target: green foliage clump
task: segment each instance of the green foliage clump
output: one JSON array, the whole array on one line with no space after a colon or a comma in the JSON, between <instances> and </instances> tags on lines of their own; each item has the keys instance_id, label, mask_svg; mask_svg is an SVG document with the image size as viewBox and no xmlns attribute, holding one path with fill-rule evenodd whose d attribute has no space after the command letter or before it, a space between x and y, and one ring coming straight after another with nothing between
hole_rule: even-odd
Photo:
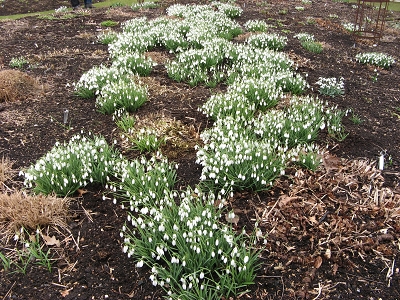
<instances>
[{"instance_id":1,"label":"green foliage clump","mask_svg":"<svg viewBox=\"0 0 400 300\"><path fill-rule=\"evenodd\" d=\"M134 138L131 138L131 142L134 144L134 148L135 150L139 150L141 152L153 152L157 150L164 144L165 144L165 140L163 137L159 138L156 131L149 128L143 128L140 130L135 134L134 133Z\"/></svg>"},{"instance_id":2,"label":"green foliage clump","mask_svg":"<svg viewBox=\"0 0 400 300\"><path fill-rule=\"evenodd\" d=\"M269 27L269 26L265 21L261 20L248 20L244 25L244 26L248 31L253 32L266 32Z\"/></svg>"},{"instance_id":3,"label":"green foliage clump","mask_svg":"<svg viewBox=\"0 0 400 300\"><path fill-rule=\"evenodd\" d=\"M113 165L117 158L117 152L111 147L107 143L104 138L96 136L90 137L85 137L78 134L73 137L68 143L61 144L57 142L55 146L46 154L24 172L20 173L25 177L24 185L29 188L33 188L34 193L48 195L53 193L62 197L71 195L81 187L83 187L92 182L105 184L108 179L108 175L113 171Z\"/></svg>"},{"instance_id":4,"label":"green foliage clump","mask_svg":"<svg viewBox=\"0 0 400 300\"><path fill-rule=\"evenodd\" d=\"M135 82L134 78L128 76L119 78L117 81L110 82L104 86L101 90L99 95L96 100L96 106L98 110L102 113L107 114L111 114L117 110L122 108L129 112L133 112L143 105L147 100L147 88Z\"/></svg>"},{"instance_id":5,"label":"green foliage clump","mask_svg":"<svg viewBox=\"0 0 400 300\"><path fill-rule=\"evenodd\" d=\"M106 45L110 44L116 40L117 38L117 34L115 32L109 31L107 31L102 33L97 37L99 42Z\"/></svg>"},{"instance_id":6,"label":"green foliage clump","mask_svg":"<svg viewBox=\"0 0 400 300\"><path fill-rule=\"evenodd\" d=\"M241 289L254 282L256 271L258 267L257 251L252 250L244 233L236 234L231 226L223 225L219 222L221 215L220 209L214 205L216 200L213 194L205 194L198 190L188 189L179 196L177 192L165 192L162 197L153 197L151 205L138 202L138 206L133 206L136 213L128 213L128 221L120 233L124 238L124 251L129 257L133 257L137 262L136 266L141 267L145 265L151 269L150 279L153 285L162 287L170 299L218 299L222 297L227 298L238 295ZM126 189L127 193L131 194L137 191ZM127 226L132 223L132 230Z\"/></svg>"},{"instance_id":7,"label":"green foliage clump","mask_svg":"<svg viewBox=\"0 0 400 300\"><path fill-rule=\"evenodd\" d=\"M25 66L29 64L29 61L25 58L22 56L20 57L15 57L10 60L9 66L13 68L16 68L21 69L25 67Z\"/></svg>"},{"instance_id":8,"label":"green foliage clump","mask_svg":"<svg viewBox=\"0 0 400 300\"><path fill-rule=\"evenodd\" d=\"M281 36L277 34L273 34L262 33L254 35L253 35L249 37L247 41L250 46L263 49L269 49L278 51L282 51L285 46L286 46L287 42L287 37Z\"/></svg>"},{"instance_id":9,"label":"green foliage clump","mask_svg":"<svg viewBox=\"0 0 400 300\"><path fill-rule=\"evenodd\" d=\"M326 78L320 77L316 84L319 85L319 90L318 90L320 94L325 95L332 97L334 97L338 95L343 95L344 93L344 78L342 77L338 79L336 78Z\"/></svg>"},{"instance_id":10,"label":"green foliage clump","mask_svg":"<svg viewBox=\"0 0 400 300\"><path fill-rule=\"evenodd\" d=\"M391 56L383 53L373 52L370 52L366 53L360 53L356 55L356 60L360 63L365 64L369 64L377 66L383 68L387 69L391 67L395 62L395 59Z\"/></svg>"},{"instance_id":11,"label":"green foliage clump","mask_svg":"<svg viewBox=\"0 0 400 300\"><path fill-rule=\"evenodd\" d=\"M118 22L117 21L107 20L100 23L100 25L104 27L114 27L118 25Z\"/></svg>"},{"instance_id":12,"label":"green foliage clump","mask_svg":"<svg viewBox=\"0 0 400 300\"><path fill-rule=\"evenodd\" d=\"M302 47L308 51L314 53L318 54L322 52L323 51L323 47L321 43L313 41L303 41L305 42L301 42Z\"/></svg>"}]
</instances>

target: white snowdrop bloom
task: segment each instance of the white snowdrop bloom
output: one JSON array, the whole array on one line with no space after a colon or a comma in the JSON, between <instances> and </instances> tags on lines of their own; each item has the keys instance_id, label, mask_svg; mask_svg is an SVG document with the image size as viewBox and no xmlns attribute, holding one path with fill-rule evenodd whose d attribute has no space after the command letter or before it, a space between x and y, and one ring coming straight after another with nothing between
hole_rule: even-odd
<instances>
[{"instance_id":1,"label":"white snowdrop bloom","mask_svg":"<svg viewBox=\"0 0 400 300\"><path fill-rule=\"evenodd\" d=\"M249 262L249 257L246 255L243 260L244 264L247 264L248 260Z\"/></svg>"},{"instance_id":2,"label":"white snowdrop bloom","mask_svg":"<svg viewBox=\"0 0 400 300\"><path fill-rule=\"evenodd\" d=\"M231 261L231 265L232 267L236 267L236 262L233 258Z\"/></svg>"},{"instance_id":3,"label":"white snowdrop bloom","mask_svg":"<svg viewBox=\"0 0 400 300\"><path fill-rule=\"evenodd\" d=\"M141 260L137 262L136 267L139 268L143 267L144 263L144 262L145 261Z\"/></svg>"}]
</instances>

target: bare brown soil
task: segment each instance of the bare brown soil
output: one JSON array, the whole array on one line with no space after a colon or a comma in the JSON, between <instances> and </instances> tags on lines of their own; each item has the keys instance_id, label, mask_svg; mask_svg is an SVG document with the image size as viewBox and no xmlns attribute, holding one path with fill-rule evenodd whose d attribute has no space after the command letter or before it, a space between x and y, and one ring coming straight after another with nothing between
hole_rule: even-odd
<instances>
[{"instance_id":1,"label":"bare brown soil","mask_svg":"<svg viewBox=\"0 0 400 300\"><path fill-rule=\"evenodd\" d=\"M374 82L375 67L358 64L355 59L356 53L376 51L389 54L398 59L400 37L398 29L388 26L379 44L357 41L342 29L341 22L353 22L354 11L349 4L324 0L305 5L300 1L238 1L245 13L237 20L243 25L248 19L263 19L276 27L270 30L289 36L288 46L284 49L299 65L298 72L308 75L308 81L314 90L308 92L317 96L315 83L319 77L345 77L345 96L325 99L343 109L350 108L364 122L355 125L348 117L344 120L348 136L343 142L334 142L322 134L319 143L330 145L320 170L314 173L303 171L288 170L271 191L257 194L249 192L236 193L229 203L240 218L237 229L251 231L257 219L262 232L258 246L265 247L260 256L261 266L255 283L241 299L400 299L399 253L400 249L400 71L398 63L388 70L378 69L378 79ZM29 66L22 70L47 88L45 93L14 102L0 102L0 155L14 160L14 169L26 168L51 149L56 141L65 141L82 130L103 134L111 144L118 134L112 118L96 112L93 99L84 100L74 96L72 85L86 71L95 65L108 62L107 47L98 43L96 36L103 28L100 23L106 20L123 21L144 15L150 18L164 14L165 8L174 2L161 1L161 8L134 12L129 7L93 9L85 14L75 14L73 18L48 20L32 17L0 22L0 70L8 70L10 59L23 56L29 60ZM119 231L125 220L125 212L120 207L102 199L103 186L89 186L88 192L72 200L69 232L49 228L48 236L55 235L62 244L51 247L56 259L51 272L34 264L29 265L26 275L0 270L0 299L163 299L163 290L151 286L148 270L135 268L135 263L122 252ZM162 89L152 91L149 102L137 112L138 117L161 113L201 132L212 124L197 109L215 91L204 87L192 88L183 83L177 83L168 78L165 68L161 63L150 75ZM173 154L173 160L179 163L177 188L193 185L199 180L201 169L195 162L195 150ZM23 2L4 0L0 15L46 10L69 5L68 1L30 1L28 9ZM293 36L300 32L312 33L325 46L322 54L313 54L304 50ZM386 152L386 165L382 172L376 169L376 161L381 152ZM71 127L61 127L64 109L70 110ZM8 183L10 188L21 186L20 176ZM389 16L397 21L400 14L394 13ZM15 246L1 244L0 250ZM295 6L305 6L305 11L296 10ZM126 156L137 156L132 152L125 152Z\"/></svg>"}]
</instances>

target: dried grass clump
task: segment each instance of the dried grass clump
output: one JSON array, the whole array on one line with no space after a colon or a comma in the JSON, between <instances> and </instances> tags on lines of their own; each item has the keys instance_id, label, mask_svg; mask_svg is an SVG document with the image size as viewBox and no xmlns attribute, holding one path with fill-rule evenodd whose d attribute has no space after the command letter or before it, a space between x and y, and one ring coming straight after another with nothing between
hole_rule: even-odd
<instances>
[{"instance_id":1,"label":"dried grass clump","mask_svg":"<svg viewBox=\"0 0 400 300\"><path fill-rule=\"evenodd\" d=\"M5 182L11 180L15 172L12 168L13 162L8 158L6 158L2 157L2 158L0 161L0 191L4 186Z\"/></svg>"},{"instance_id":2,"label":"dried grass clump","mask_svg":"<svg viewBox=\"0 0 400 300\"><path fill-rule=\"evenodd\" d=\"M20 101L25 100L32 96L40 94L43 90L40 86L35 79L23 72L16 70L2 70L0 73L0 102L7 102Z\"/></svg>"},{"instance_id":3,"label":"dried grass clump","mask_svg":"<svg viewBox=\"0 0 400 300\"><path fill-rule=\"evenodd\" d=\"M186 152L193 151L195 145L201 144L201 141L199 133L199 129L197 129L192 125L187 125L180 121L162 114L150 114L140 119L137 117L135 127L139 130L142 128L150 128L157 132L157 135L165 138L165 145L162 146L162 152L170 159L175 159L184 156Z\"/></svg>"},{"instance_id":4,"label":"dried grass clump","mask_svg":"<svg viewBox=\"0 0 400 300\"><path fill-rule=\"evenodd\" d=\"M20 191L10 194L4 193L0 194L0 239L8 239L23 227L27 229L36 229L39 227L52 226L59 227L64 229L68 229L67 221L69 214L69 209L70 200L67 198L59 198L52 196L35 196L27 195Z\"/></svg>"}]
</instances>

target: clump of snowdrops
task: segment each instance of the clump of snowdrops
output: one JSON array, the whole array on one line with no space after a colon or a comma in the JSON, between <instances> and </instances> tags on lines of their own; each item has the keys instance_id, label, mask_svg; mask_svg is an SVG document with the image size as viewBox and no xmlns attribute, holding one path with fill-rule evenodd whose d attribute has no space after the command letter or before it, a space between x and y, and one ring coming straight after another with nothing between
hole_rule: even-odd
<instances>
[{"instance_id":1,"label":"clump of snowdrops","mask_svg":"<svg viewBox=\"0 0 400 300\"><path fill-rule=\"evenodd\" d=\"M116 81L112 81L103 86L98 97L96 99L96 106L99 111L105 114L111 114L117 110L122 108L129 112L135 111L144 104L147 100L147 88L136 79L129 76L125 76Z\"/></svg>"},{"instance_id":2,"label":"clump of snowdrops","mask_svg":"<svg viewBox=\"0 0 400 300\"><path fill-rule=\"evenodd\" d=\"M179 192L173 190L176 180L175 166L158 154L149 160L143 158L132 161L121 160L116 166L114 176L121 181L107 185L114 195L114 204L120 199L122 206L128 210L127 221L120 232L124 240L123 252L137 261L136 267L148 266L151 270L150 279L153 285L162 287L166 292L169 299L216 299L222 297L235 296L246 286L254 282L256 272L258 265L257 252L253 250L250 241L245 233L236 234L231 225L225 225L220 222L224 200L221 196L216 197L214 193L205 193L198 189L193 190L189 188L185 191Z\"/></svg>"},{"instance_id":3,"label":"clump of snowdrops","mask_svg":"<svg viewBox=\"0 0 400 300\"><path fill-rule=\"evenodd\" d=\"M158 136L157 131L151 128L142 128L135 133L134 133L130 139L134 146L133 148L140 151L141 152L153 152L157 150L164 144L165 144L165 138L162 136Z\"/></svg>"},{"instance_id":4,"label":"clump of snowdrops","mask_svg":"<svg viewBox=\"0 0 400 300\"><path fill-rule=\"evenodd\" d=\"M306 158L307 162L298 164L315 170L320 162L317 155L309 155L305 157L302 153L307 153L306 149L312 149L313 143L317 138L320 131L327 128L329 134L340 140L346 138L341 121L343 116L342 112L334 107L329 107L328 104L311 97L294 97L286 108L269 110L255 118L242 117L235 115L227 115L218 114L212 116L217 119L213 127L204 131L201 135L204 145L198 148L197 157L197 163L202 164L201 184L212 190L217 190L224 194L233 190L243 190L248 189L257 191L270 189L273 185L275 179L281 175L289 163L302 162ZM208 102L202 109L209 109ZM210 103L215 107L213 98ZM221 101L223 96L219 96Z\"/></svg>"},{"instance_id":5,"label":"clump of snowdrops","mask_svg":"<svg viewBox=\"0 0 400 300\"><path fill-rule=\"evenodd\" d=\"M113 171L113 167L118 157L118 152L111 147L103 137L90 135L87 137L77 133L68 143L59 144L59 142L46 154L25 171L21 171L21 175L25 177L24 183L26 187L33 188L34 193L41 193L47 195L55 193L58 196L67 196L72 194L80 188L94 182L104 184L107 182L109 174Z\"/></svg>"},{"instance_id":6,"label":"clump of snowdrops","mask_svg":"<svg viewBox=\"0 0 400 300\"><path fill-rule=\"evenodd\" d=\"M383 68L387 69L391 67L395 62L395 59L391 56L387 54L383 53L373 52L368 52L366 53L360 53L356 55L356 61L363 64L369 64Z\"/></svg>"},{"instance_id":7,"label":"clump of snowdrops","mask_svg":"<svg viewBox=\"0 0 400 300\"><path fill-rule=\"evenodd\" d=\"M269 26L265 21L261 20L248 20L244 25L247 31L254 32L266 32L269 27Z\"/></svg>"},{"instance_id":8,"label":"clump of snowdrops","mask_svg":"<svg viewBox=\"0 0 400 300\"><path fill-rule=\"evenodd\" d=\"M250 36L247 41L247 43L253 47L264 49L269 49L278 51L282 51L285 46L286 46L287 42L287 37L278 34L258 33L260 34L255 34Z\"/></svg>"},{"instance_id":9,"label":"clump of snowdrops","mask_svg":"<svg viewBox=\"0 0 400 300\"><path fill-rule=\"evenodd\" d=\"M175 166L158 154L149 159L143 158L132 161L120 159L113 166L115 181L107 184L114 198L114 203L121 201L123 207L129 210L127 222L120 232L124 240L124 251L137 262L137 268L146 265L151 269L150 281L164 289L170 299L217 299L237 296L240 290L253 282L257 265L257 256L244 233L235 235L233 228L220 222L225 197L236 190L250 189L257 191L272 188L275 179L284 173L287 166L293 163L315 170L320 162L319 149L314 143L320 131L326 128L331 135L344 134L341 122L342 114L326 104L311 97L293 97L278 109L274 107L283 99L290 99L285 93L302 94L308 86L304 78L294 72L293 63L286 54L276 51L284 47L287 38L263 34L255 35L247 44L235 44L229 41L243 30L232 18L241 13L239 9L214 3L213 5L173 5L167 9L167 14L179 18L157 18L150 21L143 17L125 22L121 32L109 46L109 51L114 62L111 67L101 67L102 76L93 71L94 79L86 77L77 84L79 91L87 91L102 98L105 94L102 90L118 81L133 68L126 58L133 56L136 65L146 51L158 46L175 53L175 59L166 65L169 76L177 81L184 81L192 85L202 83L212 86L224 81L228 84L228 93L213 95L201 109L215 120L214 126L204 131L201 136L204 144L197 149L197 161L203 168L200 184L195 190L189 188L182 192L175 192L176 176ZM134 122L120 105L113 114L119 114L120 127L131 134ZM248 23L248 28L263 27L263 23L254 24Z\"/></svg>"},{"instance_id":10,"label":"clump of snowdrops","mask_svg":"<svg viewBox=\"0 0 400 300\"><path fill-rule=\"evenodd\" d=\"M336 78L326 78L320 77L318 81L316 83L319 87L318 92L322 95L326 95L332 97L334 97L338 95L343 95L344 93L344 78L342 77L338 79Z\"/></svg>"},{"instance_id":11,"label":"clump of snowdrops","mask_svg":"<svg viewBox=\"0 0 400 300\"><path fill-rule=\"evenodd\" d=\"M136 3L132 4L131 7L132 10L135 11L142 9L154 9L160 6L155 2L151 1L148 2L138 3Z\"/></svg>"},{"instance_id":12,"label":"clump of snowdrops","mask_svg":"<svg viewBox=\"0 0 400 300\"><path fill-rule=\"evenodd\" d=\"M117 33L111 30L105 30L97 36L97 40L102 44L108 45L109 44L113 42L117 39Z\"/></svg>"},{"instance_id":13,"label":"clump of snowdrops","mask_svg":"<svg viewBox=\"0 0 400 300\"><path fill-rule=\"evenodd\" d=\"M242 14L243 10L238 6L227 3L225 3L217 1L213 1L211 4L211 6L217 8L217 10L221 12L225 15L230 18L234 18L238 17Z\"/></svg>"},{"instance_id":14,"label":"clump of snowdrops","mask_svg":"<svg viewBox=\"0 0 400 300\"><path fill-rule=\"evenodd\" d=\"M323 49L322 44L316 41L313 35L306 33L300 33L294 36L294 37L299 39L302 47L308 51L315 53L321 53Z\"/></svg>"},{"instance_id":15,"label":"clump of snowdrops","mask_svg":"<svg viewBox=\"0 0 400 300\"><path fill-rule=\"evenodd\" d=\"M128 257L133 257L137 262L136 267L148 266L151 270L150 280L154 286L161 286L166 292L169 299L217 299L223 297L235 296L247 285L254 283L255 275L258 265L257 253L252 248L244 233L236 234L231 225L220 224L221 212L217 204L218 199L212 193L206 194L196 189L193 192L190 188L183 192L165 191L162 197L153 197L152 202L134 204L134 211L128 214L128 219L121 232L124 242L123 251L127 253ZM136 190L126 189L127 194L136 194Z\"/></svg>"}]
</instances>

